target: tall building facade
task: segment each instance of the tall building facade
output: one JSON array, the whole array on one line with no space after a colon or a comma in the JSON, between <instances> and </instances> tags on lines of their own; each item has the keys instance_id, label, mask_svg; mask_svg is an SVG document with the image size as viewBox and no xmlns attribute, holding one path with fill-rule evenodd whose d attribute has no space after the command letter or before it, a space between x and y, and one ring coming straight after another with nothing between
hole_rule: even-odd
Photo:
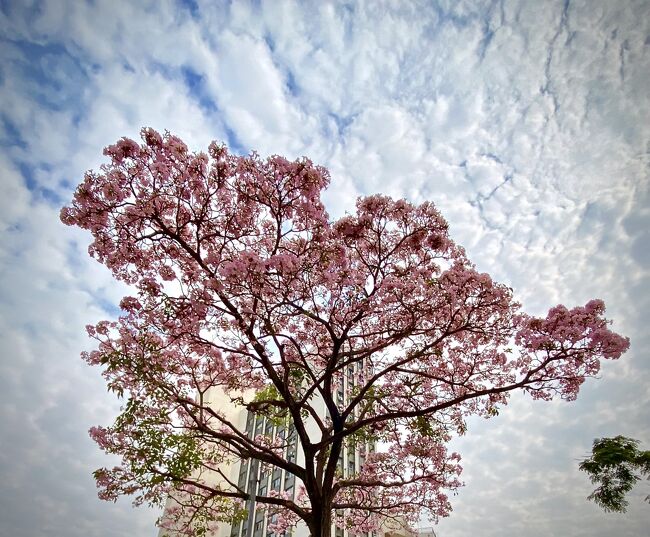
<instances>
[{"instance_id":1,"label":"tall building facade","mask_svg":"<svg viewBox=\"0 0 650 537\"><path fill-rule=\"evenodd\" d=\"M271 491L282 492L295 499L299 491L300 484L295 475L277 467L270 468L253 459L239 461L221 469L230 481L249 494L250 498L245 505L246 518L234 524L220 523L215 531L211 532L209 537L274 537L267 527L274 517L267 517L265 506L255 503L255 496L265 496ZM243 407L233 405L230 398L221 391L214 389L209 394L209 405L223 413L230 422L250 437L261 435L281 440L284 445L286 459L300 465L304 464L304 454L300 448L296 431L290 422L282 423L248 411ZM352 476L361 468L368 453L374 452L374 444L358 444L353 448L344 445L338 461L338 473L344 477ZM360 364L348 366L335 394L335 401L341 408L347 401L347 394L351 393ZM381 531L365 537L414 537L414 533L394 521L385 525ZM291 529L289 537L309 537L310 533L306 525L301 520L295 528ZM328 413L325 402L316 397L311 404L320 416L327 417ZM348 537L348 531L334 520L332 528L332 537ZM321 434L314 420L306 420L305 425L308 433L315 439ZM173 533L168 530L161 530L158 537L174 537Z\"/></svg>"}]
</instances>

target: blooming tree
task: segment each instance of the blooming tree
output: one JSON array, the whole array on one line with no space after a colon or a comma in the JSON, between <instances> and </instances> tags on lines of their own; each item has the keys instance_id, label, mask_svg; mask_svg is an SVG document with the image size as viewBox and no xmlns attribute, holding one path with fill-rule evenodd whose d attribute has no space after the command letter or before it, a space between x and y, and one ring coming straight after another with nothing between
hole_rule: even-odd
<instances>
[{"instance_id":1,"label":"blooming tree","mask_svg":"<svg viewBox=\"0 0 650 537\"><path fill-rule=\"evenodd\" d=\"M628 340L610 331L600 299L575 308L553 307L544 319L524 314L509 288L476 271L463 250L450 239L446 222L431 202L416 205L378 195L358 199L355 213L331 222L319 197L329 180L328 171L305 159L289 161L282 157L234 156L222 145L213 142L206 153L192 153L178 137L143 128L141 145L125 137L104 151L111 162L88 174L61 215L62 222L92 231L91 255L137 291L121 300L122 317L87 328L98 349L84 355L85 361L102 367L109 388L126 402L113 426L92 428L91 434L103 450L121 456L121 466L95 472L102 499L113 500L124 494L136 494L136 502L161 503L170 495L177 499L173 513L188 535L207 531L217 521L237 519L249 494L224 471L231 462L252 460L295 476L301 492L296 497L278 492L256 495L257 505L267 505L277 532L302 519L313 536L328 536L337 512L354 532L375 529L383 516L414 522L424 513L434 519L450 512L447 494L459 486L459 456L445 448L453 434L463 434L468 415L493 416L514 389L538 399L574 399L585 378L597 374L600 358L617 359L629 346ZM215 390L255 415L292 425L302 456L289 457L284 438L274 434L249 434L208 401ZM337 463L346 445L362 451L376 444L382 448L365 454L363 466L342 473Z\"/></svg>"}]
</instances>

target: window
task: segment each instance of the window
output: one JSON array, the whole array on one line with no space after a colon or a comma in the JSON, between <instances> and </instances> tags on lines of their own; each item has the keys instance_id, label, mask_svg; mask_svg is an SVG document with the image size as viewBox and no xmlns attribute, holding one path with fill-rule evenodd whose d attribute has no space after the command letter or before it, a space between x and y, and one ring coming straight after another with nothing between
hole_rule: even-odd
<instances>
[{"instance_id":1,"label":"window","mask_svg":"<svg viewBox=\"0 0 650 537\"><path fill-rule=\"evenodd\" d=\"M354 461L349 461L348 464L348 475L351 475L355 473L355 466Z\"/></svg>"},{"instance_id":2,"label":"window","mask_svg":"<svg viewBox=\"0 0 650 537\"><path fill-rule=\"evenodd\" d=\"M248 465L246 462L242 462L241 465L239 473L238 486L241 488L245 487L246 479L247 475Z\"/></svg>"},{"instance_id":3,"label":"window","mask_svg":"<svg viewBox=\"0 0 650 537\"><path fill-rule=\"evenodd\" d=\"M295 476L292 474L287 472L285 475L285 482L284 486L285 490L289 490L288 489L293 487L295 483Z\"/></svg>"},{"instance_id":4,"label":"window","mask_svg":"<svg viewBox=\"0 0 650 537\"><path fill-rule=\"evenodd\" d=\"M257 521L254 525L254 529L253 529L255 537L256 536L261 536L263 528L263 521L261 520L259 521Z\"/></svg>"}]
</instances>

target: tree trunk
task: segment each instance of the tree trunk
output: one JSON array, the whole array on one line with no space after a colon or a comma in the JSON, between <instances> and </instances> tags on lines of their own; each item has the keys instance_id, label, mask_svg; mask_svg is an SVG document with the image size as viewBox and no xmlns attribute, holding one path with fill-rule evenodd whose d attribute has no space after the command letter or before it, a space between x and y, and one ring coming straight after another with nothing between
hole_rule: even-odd
<instances>
[{"instance_id":1,"label":"tree trunk","mask_svg":"<svg viewBox=\"0 0 650 537\"><path fill-rule=\"evenodd\" d=\"M322 502L319 506L312 511L313 515L312 523L309 526L310 533L311 537L331 537L332 515L331 500L327 500Z\"/></svg>"}]
</instances>

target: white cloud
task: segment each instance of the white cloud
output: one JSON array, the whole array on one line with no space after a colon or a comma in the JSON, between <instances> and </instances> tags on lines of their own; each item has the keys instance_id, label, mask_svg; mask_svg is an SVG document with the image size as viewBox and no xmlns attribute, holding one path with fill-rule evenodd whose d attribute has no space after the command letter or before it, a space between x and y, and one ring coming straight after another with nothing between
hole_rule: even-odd
<instances>
[{"instance_id":1,"label":"white cloud","mask_svg":"<svg viewBox=\"0 0 650 537\"><path fill-rule=\"evenodd\" d=\"M650 313L649 121L650 15L646 2L572 2L558 2L368 2L364 3L234 2L227 6L201 1L195 17L177 2L116 4L108 2L19 2L5 7L0 18L0 71L1 133L0 260L3 403L2 429L11 432L0 451L1 471L7 489L0 514L13 535L153 535L153 513L132 511L125 502L107 506L96 500L89 472L106 460L84 435L90 425L109 421L116 408L97 375L76 357L87 344L82 325L107 315L102 305L116 303L125 290L85 254L88 236L57 223L58 199L67 200L85 170L104 163L100 148L147 125L179 134L193 149L204 149L212 138L236 140L246 150L309 157L331 169L333 185L323 196L333 217L352 209L356 195L378 192L436 202L450 222L452 233L481 268L512 287L528 309L539 315L556 303L579 304L595 296L604 297L615 328L632 337L632 351L618 364L605 364L600 381L587 382L581 398L573 404L538 404L516 397L496 420L472 422L467 436L457 443L465 459L467 485L454 500L455 513L440 526L443 537L462 535L638 535L647 524L647 509L636 496L626 517L610 518L584 500L591 488L575 467L595 436L628 434L650 445L650 432L644 410L650 402L646 320Z\"/></svg>"}]
</instances>

